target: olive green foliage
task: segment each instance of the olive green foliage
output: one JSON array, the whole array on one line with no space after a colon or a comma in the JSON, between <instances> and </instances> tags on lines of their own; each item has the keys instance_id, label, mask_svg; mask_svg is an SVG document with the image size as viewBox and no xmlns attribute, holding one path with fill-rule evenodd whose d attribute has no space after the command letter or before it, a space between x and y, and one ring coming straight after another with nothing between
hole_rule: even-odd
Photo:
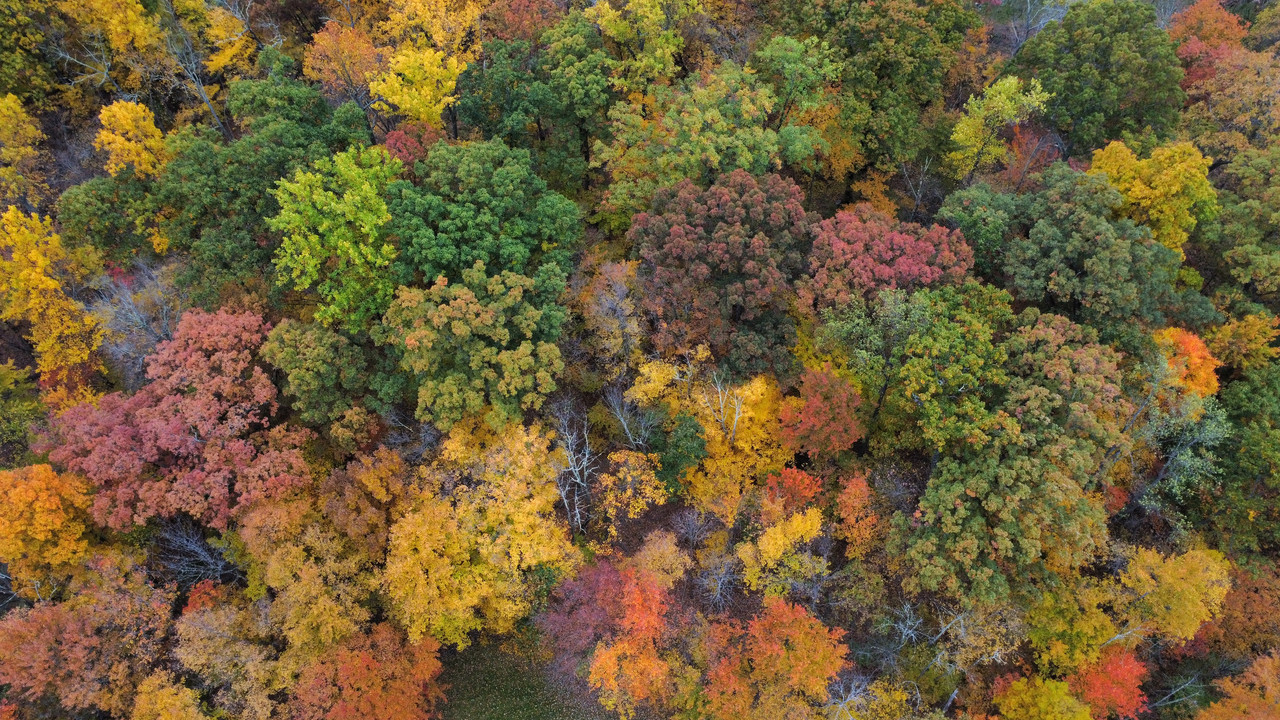
<instances>
[{"instance_id":1,"label":"olive green foliage","mask_svg":"<svg viewBox=\"0 0 1280 720\"><path fill-rule=\"evenodd\" d=\"M1047 106L1046 118L1062 132L1073 154L1083 155L1127 134L1137 136L1147 131L1166 137L1176 126L1185 95L1180 86L1184 74L1168 34L1157 26L1154 6L1135 0L1089 0L1071 5L1061 21L1051 23L1026 43L1013 59L1011 70L1026 79L1038 79L1045 91L1053 95Z\"/></svg>"}]
</instances>

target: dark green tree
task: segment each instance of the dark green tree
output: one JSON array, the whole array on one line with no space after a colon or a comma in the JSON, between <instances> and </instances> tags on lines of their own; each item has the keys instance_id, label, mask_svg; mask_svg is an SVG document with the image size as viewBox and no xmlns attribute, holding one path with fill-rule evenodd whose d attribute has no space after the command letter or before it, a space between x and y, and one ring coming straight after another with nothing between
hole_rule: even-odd
<instances>
[{"instance_id":1,"label":"dark green tree","mask_svg":"<svg viewBox=\"0 0 1280 720\"><path fill-rule=\"evenodd\" d=\"M1063 134L1072 154L1080 156L1111 141L1150 131L1163 138L1176 127L1185 96L1180 86L1184 73L1167 32L1157 27L1154 6L1135 0L1090 0L1070 6L1062 21L1051 23L1024 45L1013 59L1012 71L1024 78L1039 78L1044 90L1054 95L1046 107L1046 117Z\"/></svg>"}]
</instances>

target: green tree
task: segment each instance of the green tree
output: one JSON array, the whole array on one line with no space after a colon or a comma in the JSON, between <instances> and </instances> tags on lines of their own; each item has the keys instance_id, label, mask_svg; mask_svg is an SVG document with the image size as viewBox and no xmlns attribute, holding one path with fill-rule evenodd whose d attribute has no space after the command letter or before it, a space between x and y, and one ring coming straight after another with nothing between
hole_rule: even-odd
<instances>
[{"instance_id":1,"label":"green tree","mask_svg":"<svg viewBox=\"0 0 1280 720\"><path fill-rule=\"evenodd\" d=\"M283 373L282 391L288 397L299 421L313 427L325 425L338 419L351 408L367 388L366 360L361 349L344 336L320 325L286 319L271 330L259 351L263 359Z\"/></svg>"},{"instance_id":2,"label":"green tree","mask_svg":"<svg viewBox=\"0 0 1280 720\"><path fill-rule=\"evenodd\" d=\"M1090 0L1070 6L1062 20L1050 24L1025 44L1013 59L1012 71L1027 80L1037 79L1052 97L1047 106L1047 118L1063 133L1073 154L1082 154L1128 134L1138 135L1148 130L1164 137L1176 127L1185 96L1180 86L1184 75L1172 41L1157 25L1154 7L1136 0Z\"/></svg>"},{"instance_id":3,"label":"green tree","mask_svg":"<svg viewBox=\"0 0 1280 720\"><path fill-rule=\"evenodd\" d=\"M569 199L547 189L546 183L533 172L529 150L508 148L501 140L453 145L438 143L415 170L419 183L395 182L388 190L391 219L385 233L400 246L399 264L405 278L418 278L427 286L442 277L455 282L478 261L491 273L509 272L539 278L545 291L555 295L562 289L570 251L575 250L582 232L579 210Z\"/></svg>"},{"instance_id":4,"label":"green tree","mask_svg":"<svg viewBox=\"0 0 1280 720\"><path fill-rule=\"evenodd\" d=\"M383 233L383 227L391 218L385 198L387 187L401 170L401 162L379 146L352 149L314 162L312 170L300 170L289 180L280 181L276 195L281 211L267 223L285 236L275 259L281 283L302 290L316 289L322 301L315 318L327 326L338 325L350 333L361 333L388 308L398 280L394 272L398 249Z\"/></svg>"},{"instance_id":5,"label":"green tree","mask_svg":"<svg viewBox=\"0 0 1280 720\"><path fill-rule=\"evenodd\" d=\"M565 311L557 302L557 283L544 278L531 278L507 271L489 278L484 262L477 260L472 268L463 271L460 283L441 277L428 289L401 287L384 320L384 331L403 351L402 367L416 375L420 383L416 415L446 429L465 417L483 416L495 430L519 418L523 411L540 407L545 396L556 389L555 377L564 366L556 342L565 318Z\"/></svg>"}]
</instances>

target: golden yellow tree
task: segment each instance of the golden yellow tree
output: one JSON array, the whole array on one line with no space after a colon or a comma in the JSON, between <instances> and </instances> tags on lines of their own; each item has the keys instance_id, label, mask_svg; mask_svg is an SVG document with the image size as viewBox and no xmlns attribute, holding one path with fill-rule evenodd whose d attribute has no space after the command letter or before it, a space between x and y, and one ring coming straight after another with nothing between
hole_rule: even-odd
<instances>
[{"instance_id":1,"label":"golden yellow tree","mask_svg":"<svg viewBox=\"0 0 1280 720\"><path fill-rule=\"evenodd\" d=\"M38 165L39 154L37 146L45 137L35 120L27 113L18 97L12 94L0 96L0 204L17 203L25 199L34 205L36 197L45 187Z\"/></svg>"},{"instance_id":2,"label":"golden yellow tree","mask_svg":"<svg viewBox=\"0 0 1280 720\"><path fill-rule=\"evenodd\" d=\"M97 351L104 333L97 319L86 313L82 305L67 295L63 288L63 278L77 279L85 275L84 260L68 255L53 228L51 220L10 207L0 219L0 319L24 322L30 326L28 337L35 349L40 382L45 391L46 402L56 411L93 397L88 381L100 367Z\"/></svg>"},{"instance_id":3,"label":"golden yellow tree","mask_svg":"<svg viewBox=\"0 0 1280 720\"><path fill-rule=\"evenodd\" d=\"M1094 152L1090 174L1105 174L1109 182L1125 196L1124 212L1135 221L1148 227L1158 242L1182 254L1182 247L1198 221L1214 216L1218 211L1217 194L1206 176L1213 159L1204 157L1194 145L1188 142L1180 142L1156 148L1148 159L1141 159L1121 141L1113 141L1106 147Z\"/></svg>"},{"instance_id":4,"label":"golden yellow tree","mask_svg":"<svg viewBox=\"0 0 1280 720\"><path fill-rule=\"evenodd\" d=\"M424 37L430 46L453 59L464 63L474 58L479 49L476 39L478 22L491 3L486 0L391 0L387 10L387 17L381 26L382 32L394 43L415 42Z\"/></svg>"},{"instance_id":5,"label":"golden yellow tree","mask_svg":"<svg viewBox=\"0 0 1280 720\"><path fill-rule=\"evenodd\" d=\"M441 116L445 109L457 99L454 93L458 76L466 66L457 59L432 48L406 43L390 57L387 70L369 83L369 90L379 100L373 106L380 111L399 113L411 121L437 128L441 127Z\"/></svg>"},{"instance_id":6,"label":"golden yellow tree","mask_svg":"<svg viewBox=\"0 0 1280 720\"><path fill-rule=\"evenodd\" d=\"M441 642L465 648L470 632L482 629L497 633L509 632L531 611L535 584L568 573L579 560L565 524L556 518L555 458L550 446L550 435L539 428L512 424L496 437L468 423L458 423L450 435L468 435L465 442L447 442L435 467L426 471L425 487L415 507L392 527L383 584L392 604L392 614L413 641L430 634Z\"/></svg>"},{"instance_id":7,"label":"golden yellow tree","mask_svg":"<svg viewBox=\"0 0 1280 720\"><path fill-rule=\"evenodd\" d=\"M13 470L0 471L0 562L7 564L16 591L29 598L47 597L50 584L57 585L59 579L80 571L88 551L87 526L89 498L87 481L77 476L57 474L47 463Z\"/></svg>"},{"instance_id":8,"label":"golden yellow tree","mask_svg":"<svg viewBox=\"0 0 1280 720\"><path fill-rule=\"evenodd\" d=\"M95 148L106 152L108 157L104 167L113 177L127 167L132 167L136 176L145 178L157 175L167 161L163 133L156 127L154 113L145 106L138 103L121 100L103 108L100 114L102 128L94 140Z\"/></svg>"}]
</instances>

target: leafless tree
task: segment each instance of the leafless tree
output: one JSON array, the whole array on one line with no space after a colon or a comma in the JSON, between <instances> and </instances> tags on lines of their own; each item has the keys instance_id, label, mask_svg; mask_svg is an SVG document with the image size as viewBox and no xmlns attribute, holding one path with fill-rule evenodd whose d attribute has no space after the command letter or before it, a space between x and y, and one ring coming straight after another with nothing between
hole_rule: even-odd
<instances>
[{"instance_id":1,"label":"leafless tree","mask_svg":"<svg viewBox=\"0 0 1280 720\"><path fill-rule=\"evenodd\" d=\"M589 518L589 497L591 480L597 470L599 456L592 448L586 421L573 401L567 397L562 397L551 404L551 413L555 423L557 444L562 452L561 465L556 476L556 483L568 521L576 532L584 532Z\"/></svg>"},{"instance_id":2,"label":"leafless tree","mask_svg":"<svg viewBox=\"0 0 1280 720\"><path fill-rule=\"evenodd\" d=\"M741 571L739 561L731 555L724 555L707 564L697 578L696 583L700 596L709 609L722 612L733 600L741 584Z\"/></svg>"},{"instance_id":3,"label":"leafless tree","mask_svg":"<svg viewBox=\"0 0 1280 720\"><path fill-rule=\"evenodd\" d=\"M742 417L744 406L744 399L739 391L729 385L726 379L717 372L713 372L700 400L710 412L724 434L727 442L731 443L735 440L737 427Z\"/></svg>"},{"instance_id":4,"label":"leafless tree","mask_svg":"<svg viewBox=\"0 0 1280 720\"><path fill-rule=\"evenodd\" d=\"M641 408L634 402L626 398L623 389L617 386L610 386L604 394L604 402L617 421L626 439L628 446L633 450L643 450L647 447L657 427L657 419L653 413L648 412Z\"/></svg>"},{"instance_id":5,"label":"leafless tree","mask_svg":"<svg viewBox=\"0 0 1280 720\"><path fill-rule=\"evenodd\" d=\"M420 421L415 418L411 411L396 407L381 417L388 430L383 440L384 445L396 452L407 462L411 464L417 463L434 450L441 437L439 430L430 423Z\"/></svg>"},{"instance_id":6,"label":"leafless tree","mask_svg":"<svg viewBox=\"0 0 1280 720\"><path fill-rule=\"evenodd\" d=\"M158 267L140 261L130 278L113 278L100 288L100 299L91 306L108 332L102 346L104 354L122 374L127 390L137 390L145 381L145 360L154 350L158 343L171 339L178 320L189 306L189 295L174 280L174 266Z\"/></svg>"},{"instance_id":7,"label":"leafless tree","mask_svg":"<svg viewBox=\"0 0 1280 720\"><path fill-rule=\"evenodd\" d=\"M678 537L692 549L700 547L705 539L710 535L714 522L707 516L693 508L687 508L674 515L671 522L673 529Z\"/></svg>"},{"instance_id":8,"label":"leafless tree","mask_svg":"<svg viewBox=\"0 0 1280 720\"><path fill-rule=\"evenodd\" d=\"M204 580L212 580L218 582L235 582L244 580L244 576L237 566L227 560L221 552L208 543L201 528L189 519L182 517L166 523L158 534L151 557L164 579L176 583L184 589Z\"/></svg>"}]
</instances>

